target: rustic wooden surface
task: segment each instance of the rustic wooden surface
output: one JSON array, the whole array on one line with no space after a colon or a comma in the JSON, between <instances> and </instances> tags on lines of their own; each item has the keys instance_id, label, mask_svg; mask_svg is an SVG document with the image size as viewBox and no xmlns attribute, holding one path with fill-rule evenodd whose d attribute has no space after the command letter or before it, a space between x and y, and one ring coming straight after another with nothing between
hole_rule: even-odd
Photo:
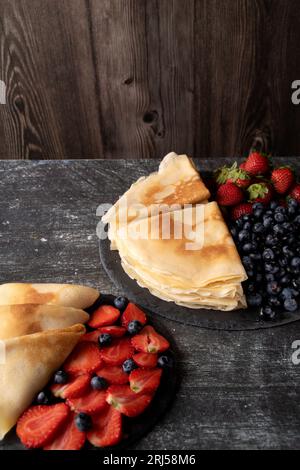
<instances>
[{"instance_id":1,"label":"rustic wooden surface","mask_svg":"<svg viewBox=\"0 0 300 470\"><path fill-rule=\"evenodd\" d=\"M299 129L300 107L291 103L291 83L300 78L300 56L298 52L300 37L300 12L298 0L38 0L0 0L0 78L7 84L7 105L0 105L0 159L149 158L161 157L172 150L204 158L246 154L253 145L270 148L278 155L300 154L300 136Z\"/></svg>"},{"instance_id":2,"label":"rustic wooden surface","mask_svg":"<svg viewBox=\"0 0 300 470\"><path fill-rule=\"evenodd\" d=\"M299 448L300 416L299 386L300 374L300 365L292 365L292 342L300 339L300 322L281 327L258 331L232 332L213 331L188 326L165 320L161 320L173 335L180 352L179 360L182 372L180 388L173 406L156 428L135 446L136 449L226 449ZM156 161L118 161L0 162L0 282L19 281L37 281L67 282L88 284L108 293L118 293L108 279L99 263L98 240L96 236L96 227L99 220L95 215L98 204L105 202L112 202L138 177L148 173L157 167ZM203 160L197 164L206 170L221 163L211 160ZM300 159L284 159L300 169Z\"/></svg>"}]
</instances>

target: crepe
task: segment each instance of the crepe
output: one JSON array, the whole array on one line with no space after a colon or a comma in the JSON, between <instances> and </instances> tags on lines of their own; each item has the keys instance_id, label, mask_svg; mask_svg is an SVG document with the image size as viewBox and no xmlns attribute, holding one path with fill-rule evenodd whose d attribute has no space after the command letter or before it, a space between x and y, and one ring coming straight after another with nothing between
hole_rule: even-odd
<instances>
[{"instance_id":1,"label":"crepe","mask_svg":"<svg viewBox=\"0 0 300 470\"><path fill-rule=\"evenodd\" d=\"M130 188L102 218L102 223L110 223L109 232L109 237L112 243L112 249L116 248L114 242L116 229L123 224L149 216L153 211L168 212L179 208L186 204L192 204L198 202L207 202L210 196L210 192L206 187L192 161L187 155L181 155L171 152L162 161L157 172L153 173L146 177L142 177L130 187Z\"/></svg>"},{"instance_id":2,"label":"crepe","mask_svg":"<svg viewBox=\"0 0 300 470\"><path fill-rule=\"evenodd\" d=\"M117 230L115 242L120 254L122 265L126 273L143 287L147 288L155 295L160 298L193 308L211 308L221 310L230 310L245 307L246 303L241 284L247 277L233 240L216 202L177 211L167 214L162 214L132 222L125 228L121 227ZM169 221L170 232L163 234L163 221ZM158 231L153 232L153 227L158 227Z\"/></svg>"},{"instance_id":3,"label":"crepe","mask_svg":"<svg viewBox=\"0 0 300 470\"><path fill-rule=\"evenodd\" d=\"M68 328L57 330L52 330L6 340L2 342L5 352L5 362L0 365L0 440L15 425L19 417L32 402L37 393L45 387L52 375L61 365L66 359L85 331L85 326L78 324Z\"/></svg>"},{"instance_id":4,"label":"crepe","mask_svg":"<svg viewBox=\"0 0 300 470\"><path fill-rule=\"evenodd\" d=\"M55 305L24 304L22 305L8 305L0 306L0 340L26 335L53 329L63 329L78 323L84 323L88 321L89 315L81 309L77 309L70 307L63 307Z\"/></svg>"},{"instance_id":5,"label":"crepe","mask_svg":"<svg viewBox=\"0 0 300 470\"><path fill-rule=\"evenodd\" d=\"M54 304L66 307L71 307L79 309L85 309L92 305L99 296L99 292L95 289L85 286L65 284L47 284L11 283L9 284L4 284L0 286L0 305L27 304Z\"/></svg>"}]
</instances>

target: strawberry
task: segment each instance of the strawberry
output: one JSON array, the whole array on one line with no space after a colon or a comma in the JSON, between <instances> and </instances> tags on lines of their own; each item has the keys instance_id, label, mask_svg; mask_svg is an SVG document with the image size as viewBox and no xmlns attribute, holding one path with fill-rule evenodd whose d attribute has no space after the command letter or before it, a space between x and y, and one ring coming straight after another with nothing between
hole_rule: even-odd
<instances>
[{"instance_id":1,"label":"strawberry","mask_svg":"<svg viewBox=\"0 0 300 470\"><path fill-rule=\"evenodd\" d=\"M75 398L80 396L88 389L90 382L90 374L84 374L78 376L73 377L68 383L64 384L53 384L50 388L52 393L55 397L59 397L64 399L69 398Z\"/></svg>"},{"instance_id":2,"label":"strawberry","mask_svg":"<svg viewBox=\"0 0 300 470\"><path fill-rule=\"evenodd\" d=\"M36 448L45 446L49 442L51 441L54 436L68 419L69 409L67 405L63 403L59 403L51 406L45 405L31 407L22 414L17 423L16 432L22 443L29 448Z\"/></svg>"},{"instance_id":3,"label":"strawberry","mask_svg":"<svg viewBox=\"0 0 300 470\"><path fill-rule=\"evenodd\" d=\"M281 167L274 170L273 171L271 175L271 180L275 189L275 191L279 194L283 194L287 193L289 189L290 189L294 182L294 174L291 168L289 167Z\"/></svg>"},{"instance_id":4,"label":"strawberry","mask_svg":"<svg viewBox=\"0 0 300 470\"><path fill-rule=\"evenodd\" d=\"M97 368L96 374L101 377L102 377L107 380L110 384L117 384L119 385L128 383L129 378L128 375L123 370L121 366L112 366L106 365L108 366L103 366L98 369Z\"/></svg>"},{"instance_id":5,"label":"strawberry","mask_svg":"<svg viewBox=\"0 0 300 470\"><path fill-rule=\"evenodd\" d=\"M253 184L247 189L249 197L249 201L252 203L256 202L266 204L266 205L270 203L273 197L274 192L271 184L265 182L261 182L259 183L255 183Z\"/></svg>"},{"instance_id":6,"label":"strawberry","mask_svg":"<svg viewBox=\"0 0 300 470\"><path fill-rule=\"evenodd\" d=\"M114 307L109 305L102 305L96 310L92 313L88 323L89 326L93 328L100 328L100 327L114 324L118 319L120 315L120 311Z\"/></svg>"},{"instance_id":7,"label":"strawberry","mask_svg":"<svg viewBox=\"0 0 300 470\"><path fill-rule=\"evenodd\" d=\"M244 168L247 172L254 176L262 175L266 174L269 170L270 166L268 157L265 155L261 153L257 152L252 152L248 157L245 163Z\"/></svg>"},{"instance_id":8,"label":"strawberry","mask_svg":"<svg viewBox=\"0 0 300 470\"><path fill-rule=\"evenodd\" d=\"M124 336L126 332L126 330L124 327L118 326L104 326L99 329L100 331L100 333L105 333L109 334L113 337L119 338L120 337Z\"/></svg>"},{"instance_id":9,"label":"strawberry","mask_svg":"<svg viewBox=\"0 0 300 470\"><path fill-rule=\"evenodd\" d=\"M242 189L246 189L250 185L251 181L251 177L246 171L242 169L237 166L237 162L233 162L235 163L230 167L225 166L217 170L216 177L216 182L220 185L227 183L234 183Z\"/></svg>"},{"instance_id":10,"label":"strawberry","mask_svg":"<svg viewBox=\"0 0 300 470\"><path fill-rule=\"evenodd\" d=\"M238 204L242 201L244 197L243 192L236 184L232 183L225 183L219 187L216 196L217 201L220 205L227 206L234 206Z\"/></svg>"},{"instance_id":11,"label":"strawberry","mask_svg":"<svg viewBox=\"0 0 300 470\"><path fill-rule=\"evenodd\" d=\"M122 435L122 417L120 412L110 405L106 405L106 406L103 410L92 417L93 424L93 428L87 434L87 438L90 443L96 447L106 447L115 445L120 442Z\"/></svg>"},{"instance_id":12,"label":"strawberry","mask_svg":"<svg viewBox=\"0 0 300 470\"><path fill-rule=\"evenodd\" d=\"M150 370L142 369L136 369L131 372L129 377L130 387L133 392L138 393L151 393L155 392L158 387L160 383L162 373L162 369L154 369Z\"/></svg>"},{"instance_id":13,"label":"strawberry","mask_svg":"<svg viewBox=\"0 0 300 470\"><path fill-rule=\"evenodd\" d=\"M239 167L241 170L245 170L246 171L245 165L246 167L246 161L245 161L243 162L239 165Z\"/></svg>"},{"instance_id":14,"label":"strawberry","mask_svg":"<svg viewBox=\"0 0 300 470\"><path fill-rule=\"evenodd\" d=\"M98 339L101 333L99 330L96 330L92 331L83 335L80 339L79 342L93 342L98 343Z\"/></svg>"},{"instance_id":15,"label":"strawberry","mask_svg":"<svg viewBox=\"0 0 300 470\"><path fill-rule=\"evenodd\" d=\"M251 214L253 212L253 208L251 203L242 203L232 208L231 213L231 217L234 221L245 215Z\"/></svg>"},{"instance_id":16,"label":"strawberry","mask_svg":"<svg viewBox=\"0 0 300 470\"><path fill-rule=\"evenodd\" d=\"M75 348L68 358L64 365L65 370L70 373L76 373L81 374L93 372L95 370L101 365L101 356L100 351L97 345L90 342L80 342Z\"/></svg>"},{"instance_id":17,"label":"strawberry","mask_svg":"<svg viewBox=\"0 0 300 470\"><path fill-rule=\"evenodd\" d=\"M121 365L126 359L131 358L133 352L133 348L131 344L130 338L122 338L118 339L114 339L111 346L101 348L101 356L103 360L106 364L113 365Z\"/></svg>"},{"instance_id":18,"label":"strawberry","mask_svg":"<svg viewBox=\"0 0 300 470\"><path fill-rule=\"evenodd\" d=\"M71 412L66 422L60 430L55 436L53 440L45 446L44 445L44 450L80 450L83 446L85 444L86 436L84 432L79 431L75 424L74 419L75 414Z\"/></svg>"},{"instance_id":19,"label":"strawberry","mask_svg":"<svg viewBox=\"0 0 300 470\"><path fill-rule=\"evenodd\" d=\"M123 414L129 417L134 417L140 415L147 407L150 403L152 399L152 395L148 394L138 394L133 392L128 385L114 385L110 386L107 392L107 402Z\"/></svg>"},{"instance_id":20,"label":"strawberry","mask_svg":"<svg viewBox=\"0 0 300 470\"><path fill-rule=\"evenodd\" d=\"M151 369L156 367L158 358L157 354L140 352L141 353L134 354L132 358L136 364L140 367L148 369Z\"/></svg>"},{"instance_id":21,"label":"strawberry","mask_svg":"<svg viewBox=\"0 0 300 470\"><path fill-rule=\"evenodd\" d=\"M146 325L147 319L145 313L138 307L134 304L133 303L129 303L126 308L122 316L121 322L123 327L127 328L128 324L132 321L135 320L139 321L142 325Z\"/></svg>"},{"instance_id":22,"label":"strawberry","mask_svg":"<svg viewBox=\"0 0 300 470\"><path fill-rule=\"evenodd\" d=\"M168 349L170 346L169 342L162 336L157 333L152 326L148 326L150 325L144 327L142 331L131 339L132 344L137 351L148 353L155 353L162 352Z\"/></svg>"},{"instance_id":23,"label":"strawberry","mask_svg":"<svg viewBox=\"0 0 300 470\"><path fill-rule=\"evenodd\" d=\"M82 412L86 413L91 414L101 411L105 407L106 401L106 391L102 390L88 390L86 393L77 398L71 398L67 399L67 403L71 409L77 412Z\"/></svg>"},{"instance_id":24,"label":"strawberry","mask_svg":"<svg viewBox=\"0 0 300 470\"><path fill-rule=\"evenodd\" d=\"M294 199L299 203L300 203L300 182L293 187L291 192L289 193L289 197L293 198Z\"/></svg>"}]
</instances>

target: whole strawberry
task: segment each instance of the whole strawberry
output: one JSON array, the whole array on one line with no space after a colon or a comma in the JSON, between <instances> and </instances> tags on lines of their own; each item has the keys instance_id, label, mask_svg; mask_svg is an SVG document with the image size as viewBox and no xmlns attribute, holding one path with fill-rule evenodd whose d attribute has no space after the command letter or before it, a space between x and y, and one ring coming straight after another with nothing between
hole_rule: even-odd
<instances>
[{"instance_id":1,"label":"whole strawberry","mask_svg":"<svg viewBox=\"0 0 300 470\"><path fill-rule=\"evenodd\" d=\"M294 175L293 170L289 167L279 167L281 168L274 169L271 175L271 180L275 189L275 191L279 194L286 194L288 191L292 186L294 182Z\"/></svg>"},{"instance_id":2,"label":"whole strawberry","mask_svg":"<svg viewBox=\"0 0 300 470\"><path fill-rule=\"evenodd\" d=\"M233 183L226 183L222 185L218 188L218 189L216 197L217 201L220 205L227 206L234 206L240 203L244 199L244 195L242 190L236 185Z\"/></svg>"},{"instance_id":3,"label":"whole strawberry","mask_svg":"<svg viewBox=\"0 0 300 470\"><path fill-rule=\"evenodd\" d=\"M289 193L289 197L293 198L294 199L300 204L300 182L293 187L291 192Z\"/></svg>"},{"instance_id":4,"label":"whole strawberry","mask_svg":"<svg viewBox=\"0 0 300 470\"><path fill-rule=\"evenodd\" d=\"M269 160L267 156L261 153L257 152L252 152L247 159L245 163L244 168L247 172L254 176L264 175L268 172L270 167Z\"/></svg>"},{"instance_id":5,"label":"whole strawberry","mask_svg":"<svg viewBox=\"0 0 300 470\"><path fill-rule=\"evenodd\" d=\"M260 182L262 183L255 183L249 186L247 190L249 197L249 201L252 203L256 203L256 202L264 204L269 204L271 201L273 197L274 192L271 184L264 182Z\"/></svg>"},{"instance_id":6,"label":"whole strawberry","mask_svg":"<svg viewBox=\"0 0 300 470\"><path fill-rule=\"evenodd\" d=\"M245 164L246 166L246 161L242 162L239 166L239 168L246 171Z\"/></svg>"},{"instance_id":7,"label":"whole strawberry","mask_svg":"<svg viewBox=\"0 0 300 470\"><path fill-rule=\"evenodd\" d=\"M234 221L245 215L248 215L252 213L253 212L253 208L251 203L241 203L234 207L231 211L231 217Z\"/></svg>"}]
</instances>

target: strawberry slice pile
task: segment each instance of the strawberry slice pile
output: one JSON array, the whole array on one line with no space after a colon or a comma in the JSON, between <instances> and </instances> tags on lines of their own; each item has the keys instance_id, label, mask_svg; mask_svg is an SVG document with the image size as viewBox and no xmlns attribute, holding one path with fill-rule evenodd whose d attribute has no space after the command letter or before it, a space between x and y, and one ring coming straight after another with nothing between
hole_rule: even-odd
<instances>
[{"instance_id":1,"label":"strawberry slice pile","mask_svg":"<svg viewBox=\"0 0 300 470\"><path fill-rule=\"evenodd\" d=\"M128 303L123 312L111 305L102 305L91 314L88 324L89 329L62 366L62 370L57 372L44 393L39 393L36 404L27 409L19 419L17 425L17 434L24 445L29 448L42 448L46 450L80 450L87 442L97 447L106 447L118 444L122 438L122 419L134 418L144 412L151 402L160 384L167 357L168 369L170 365L166 353L170 346L169 342L154 329L152 325L147 325L147 318L144 312L133 303ZM38 401L40 396L45 396L49 399L46 405Z\"/></svg>"}]
</instances>

